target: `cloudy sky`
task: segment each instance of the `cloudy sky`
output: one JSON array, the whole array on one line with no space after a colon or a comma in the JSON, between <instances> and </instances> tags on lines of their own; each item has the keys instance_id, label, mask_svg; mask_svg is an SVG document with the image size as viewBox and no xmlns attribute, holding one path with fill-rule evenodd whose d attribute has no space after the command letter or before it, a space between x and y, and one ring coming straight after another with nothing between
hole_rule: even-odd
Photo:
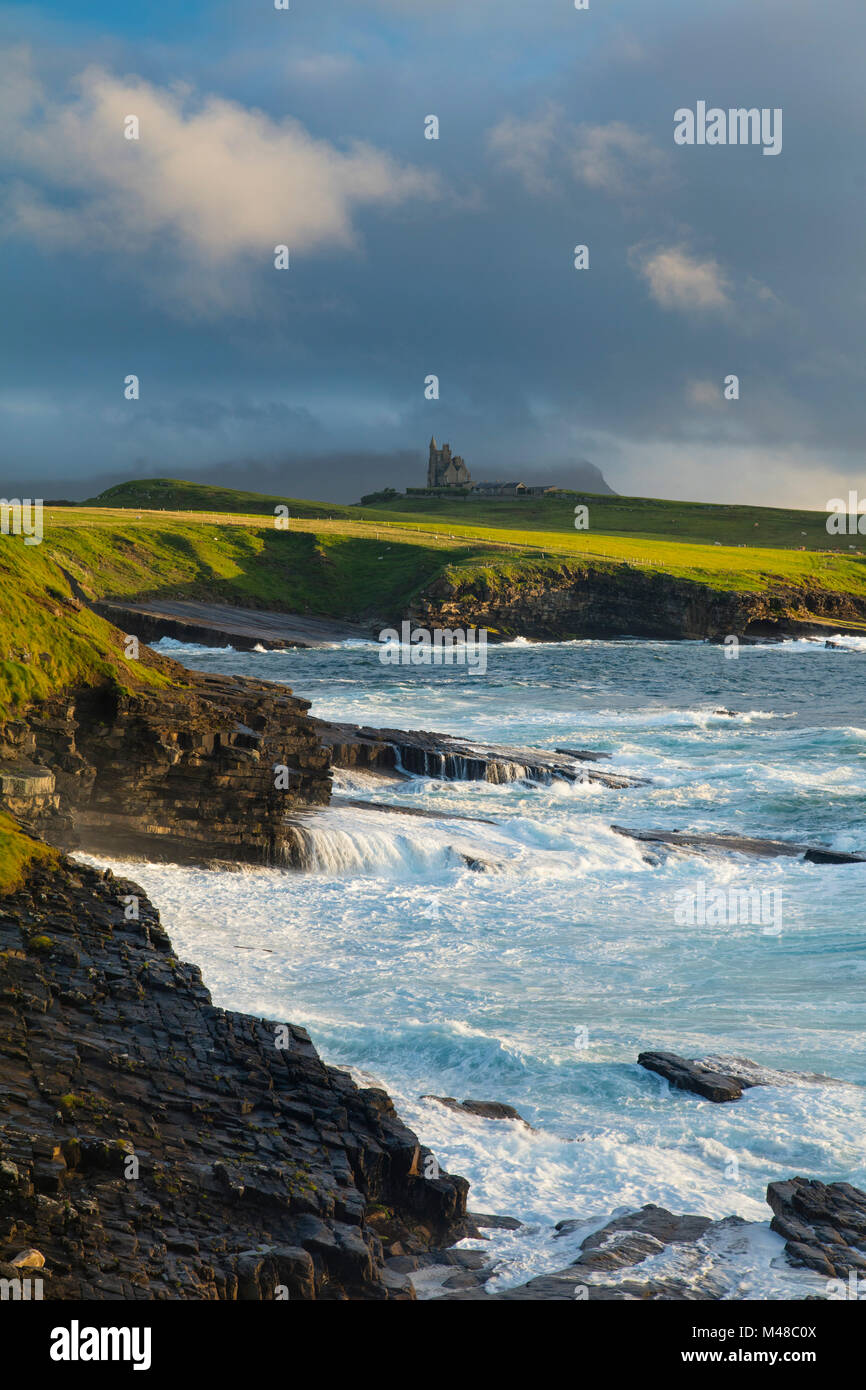
<instances>
[{"instance_id":1,"label":"cloudy sky","mask_svg":"<svg viewBox=\"0 0 866 1390\"><path fill-rule=\"evenodd\" d=\"M565 0L299 0L278 12L265 0L153 0L146 5L54 2L0 5L0 262L4 301L0 406L5 495L83 496L127 476L180 476L347 502L377 486L422 483L426 444L433 431L465 456L474 475L567 483L578 460L590 459L619 493L817 507L864 480L864 270L866 6L856 0L591 0L588 12ZM673 112L697 105L783 109L783 148L676 146ZM274 246L290 247L290 269L274 269ZM124 378L140 377L140 400L124 400ZM740 400L724 400L727 375L740 377ZM574 269L575 245L589 246L589 270ZM440 399L425 400L425 378L439 376ZM425 117L438 117L440 139L425 140ZM127 116L138 116L139 140L123 138Z\"/></svg>"}]
</instances>

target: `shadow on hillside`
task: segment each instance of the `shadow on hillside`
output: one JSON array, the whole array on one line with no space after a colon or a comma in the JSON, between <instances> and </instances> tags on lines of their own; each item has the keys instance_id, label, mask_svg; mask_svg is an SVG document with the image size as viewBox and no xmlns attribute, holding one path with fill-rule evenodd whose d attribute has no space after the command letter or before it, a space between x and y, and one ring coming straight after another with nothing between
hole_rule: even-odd
<instances>
[{"instance_id":1,"label":"shadow on hillside","mask_svg":"<svg viewBox=\"0 0 866 1390\"><path fill-rule=\"evenodd\" d=\"M416 542L402 541L388 534L377 540L333 533L259 531L237 528L228 554L224 548L228 530L220 532L221 553L209 563L207 544L196 544L196 538L165 532L160 537L161 546L177 552L186 575L166 573L163 582L146 584L132 592L109 592L97 583L97 597L118 603L161 598L229 603L241 606L355 621L375 616L402 613L414 594L433 581L446 564L456 563L476 553L472 547L447 549ZM230 577L220 573L215 565L228 559L238 572Z\"/></svg>"}]
</instances>

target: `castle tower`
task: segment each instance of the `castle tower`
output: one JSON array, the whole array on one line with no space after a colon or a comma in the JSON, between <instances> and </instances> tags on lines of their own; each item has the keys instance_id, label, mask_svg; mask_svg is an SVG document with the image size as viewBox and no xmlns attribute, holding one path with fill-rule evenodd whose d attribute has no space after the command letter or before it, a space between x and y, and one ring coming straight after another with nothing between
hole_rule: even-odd
<instances>
[{"instance_id":1,"label":"castle tower","mask_svg":"<svg viewBox=\"0 0 866 1390\"><path fill-rule=\"evenodd\" d=\"M427 488L434 488L449 486L471 485L471 478L463 460L460 456L453 456L450 444L445 443L440 449L434 435L430 442L427 476Z\"/></svg>"}]
</instances>

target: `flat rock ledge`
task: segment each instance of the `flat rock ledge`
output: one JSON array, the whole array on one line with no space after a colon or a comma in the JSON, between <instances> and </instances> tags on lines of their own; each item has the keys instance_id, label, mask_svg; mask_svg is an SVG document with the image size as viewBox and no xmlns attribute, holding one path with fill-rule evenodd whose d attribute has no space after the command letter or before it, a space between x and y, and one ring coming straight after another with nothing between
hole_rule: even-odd
<instances>
[{"instance_id":1,"label":"flat rock ledge","mask_svg":"<svg viewBox=\"0 0 866 1390\"><path fill-rule=\"evenodd\" d=\"M647 831L635 830L612 824L611 829L616 833L642 843L655 844L697 853L736 853L755 858L790 857L817 864L837 865L866 863L866 855L836 851L826 847L800 843L735 835L690 833L677 831Z\"/></svg>"},{"instance_id":2,"label":"flat rock ledge","mask_svg":"<svg viewBox=\"0 0 866 1390\"><path fill-rule=\"evenodd\" d=\"M558 780L574 783L596 783L616 790L646 784L648 779L616 774L586 766L589 759L603 759L611 755L583 749L559 749L554 751L490 744L459 739L447 734L428 731L414 731L325 722L313 719L312 723L323 745L329 749L334 766L372 771L396 771L408 776L423 776L445 780L482 780L499 784L515 781L531 781L546 785Z\"/></svg>"},{"instance_id":3,"label":"flat rock ledge","mask_svg":"<svg viewBox=\"0 0 866 1390\"><path fill-rule=\"evenodd\" d=\"M467 1098L461 1102L454 1097L425 1094L420 1099L434 1101L450 1109L485 1119L514 1121L519 1123L532 1132L536 1132L530 1124L519 1113L516 1109L507 1103L495 1101L485 1101Z\"/></svg>"},{"instance_id":4,"label":"flat rock ledge","mask_svg":"<svg viewBox=\"0 0 866 1390\"><path fill-rule=\"evenodd\" d=\"M466 1216L467 1181L436 1170L430 1154L400 1120L384 1091L358 1088L346 1072L324 1066L304 1029L215 1007L196 967L178 961L154 908L136 884L65 860L33 870L24 888L0 899L0 1278L40 1277L45 1299L128 1300L414 1299L412 1284L385 1260L441 1248L478 1230Z\"/></svg>"},{"instance_id":5,"label":"flat rock ledge","mask_svg":"<svg viewBox=\"0 0 866 1390\"><path fill-rule=\"evenodd\" d=\"M250 651L258 649L279 650L294 647L323 647L350 639L370 640L366 628L340 621L266 610L186 600L152 599L144 602L97 601L90 605L95 611L127 633L136 635L143 641L152 643L166 637L212 647L230 645L237 650Z\"/></svg>"}]
</instances>

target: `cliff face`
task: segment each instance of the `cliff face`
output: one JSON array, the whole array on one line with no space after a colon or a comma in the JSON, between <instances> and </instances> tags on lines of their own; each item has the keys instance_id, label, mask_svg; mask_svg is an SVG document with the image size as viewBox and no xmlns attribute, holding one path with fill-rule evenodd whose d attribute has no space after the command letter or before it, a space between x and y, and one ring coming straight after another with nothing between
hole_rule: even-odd
<instances>
[{"instance_id":1,"label":"cliff face","mask_svg":"<svg viewBox=\"0 0 866 1390\"><path fill-rule=\"evenodd\" d=\"M814 617L836 620L841 625L866 621L866 601L847 594L780 586L762 593L715 590L701 583L620 565L608 570L587 566L565 565L539 573L534 580L523 575L518 579L481 574L471 579L442 577L419 596L409 614L421 626L486 627L507 637L520 635L539 640L632 636L660 639L722 639L730 634L742 637L822 631Z\"/></svg>"},{"instance_id":2,"label":"cliff face","mask_svg":"<svg viewBox=\"0 0 866 1390\"><path fill-rule=\"evenodd\" d=\"M383 1269L383 1255L413 1254L460 1236L465 1226L466 1181L437 1171L431 1156L400 1121L384 1092L358 1089L346 1073L324 1066L303 1029L215 1008L197 969L176 959L155 910L136 885L63 860L59 869L34 868L24 888L0 902L0 1278L40 1277L45 1299L407 1299L414 1296L405 1278ZM44 1268L14 1268L11 1262L29 1249L44 1257Z\"/></svg>"},{"instance_id":3,"label":"cliff face","mask_svg":"<svg viewBox=\"0 0 866 1390\"><path fill-rule=\"evenodd\" d=\"M0 729L3 804L27 826L55 844L113 854L138 853L184 860L221 859L279 863L286 857L287 815L301 808L327 803L330 793L329 756L307 714L309 702L294 697L290 690L245 678L209 677L183 672L184 686L174 691L123 693L103 687L51 698Z\"/></svg>"}]
</instances>

